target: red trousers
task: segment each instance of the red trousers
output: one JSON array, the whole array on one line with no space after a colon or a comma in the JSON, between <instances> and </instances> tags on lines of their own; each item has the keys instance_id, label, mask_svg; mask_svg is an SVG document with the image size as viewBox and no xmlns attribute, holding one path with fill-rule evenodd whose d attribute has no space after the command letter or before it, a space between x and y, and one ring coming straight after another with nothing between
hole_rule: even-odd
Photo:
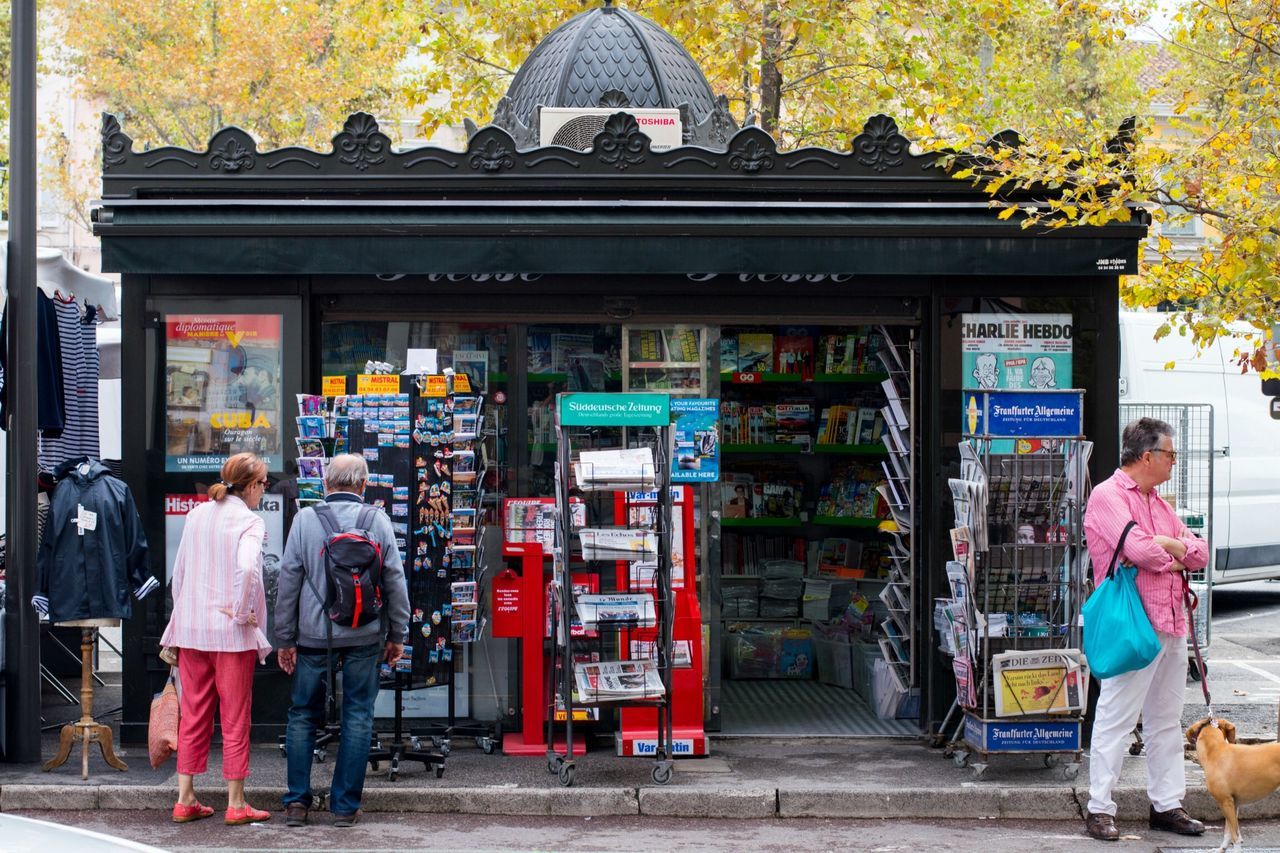
<instances>
[{"instance_id":1,"label":"red trousers","mask_svg":"<svg viewBox=\"0 0 1280 853\"><path fill-rule=\"evenodd\" d=\"M177 773L196 775L206 772L212 734L215 708L219 710L223 742L223 777L228 780L244 780L248 775L253 675L256 658L256 651L230 652L208 652L184 648L179 651L179 672L181 684L180 719L177 758Z\"/></svg>"}]
</instances>

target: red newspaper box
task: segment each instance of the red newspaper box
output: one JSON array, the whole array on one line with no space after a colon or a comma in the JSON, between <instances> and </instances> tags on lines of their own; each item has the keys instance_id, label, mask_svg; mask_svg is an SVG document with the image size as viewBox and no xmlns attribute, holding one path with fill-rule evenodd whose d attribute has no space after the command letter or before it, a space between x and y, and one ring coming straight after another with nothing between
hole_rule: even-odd
<instances>
[{"instance_id":1,"label":"red newspaper box","mask_svg":"<svg viewBox=\"0 0 1280 853\"><path fill-rule=\"evenodd\" d=\"M508 569L493 578L491 586L492 594L492 635L496 638L520 638L522 634L520 607L521 601L520 576L512 570Z\"/></svg>"}]
</instances>

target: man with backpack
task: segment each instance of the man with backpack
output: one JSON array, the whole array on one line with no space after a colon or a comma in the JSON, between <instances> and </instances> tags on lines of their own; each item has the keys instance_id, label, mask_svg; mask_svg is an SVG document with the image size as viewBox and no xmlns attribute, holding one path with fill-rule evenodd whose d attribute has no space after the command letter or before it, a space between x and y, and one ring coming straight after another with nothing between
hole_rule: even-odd
<instances>
[{"instance_id":1,"label":"man with backpack","mask_svg":"<svg viewBox=\"0 0 1280 853\"><path fill-rule=\"evenodd\" d=\"M369 469L361 455L345 454L334 457L325 470L325 502L299 512L292 525L281 565L274 622L280 667L293 676L292 699L286 732L287 792L284 797L287 826L305 825L312 802L311 771L317 731L324 728L326 693L332 690L333 667L342 667L342 704L340 742L329 795L334 826L349 827L359 821L365 770L373 735L374 705L379 687L379 663L385 659L392 667L403 654L410 614L406 582L392 523L382 510L362 502Z\"/></svg>"}]
</instances>

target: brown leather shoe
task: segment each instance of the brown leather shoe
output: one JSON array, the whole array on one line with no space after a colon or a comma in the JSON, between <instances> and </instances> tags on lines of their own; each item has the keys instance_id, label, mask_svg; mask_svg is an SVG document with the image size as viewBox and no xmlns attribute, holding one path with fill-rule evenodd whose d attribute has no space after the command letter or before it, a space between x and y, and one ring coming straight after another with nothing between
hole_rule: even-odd
<instances>
[{"instance_id":1,"label":"brown leather shoe","mask_svg":"<svg viewBox=\"0 0 1280 853\"><path fill-rule=\"evenodd\" d=\"M1105 813L1091 813L1087 815L1086 824L1088 834L1094 839L1108 841L1117 841L1119 837L1119 832L1115 825L1113 816Z\"/></svg>"},{"instance_id":2,"label":"brown leather shoe","mask_svg":"<svg viewBox=\"0 0 1280 853\"><path fill-rule=\"evenodd\" d=\"M307 806L300 802L288 803L285 810L286 818L286 826L293 827L303 826L307 823L309 810Z\"/></svg>"},{"instance_id":3,"label":"brown leather shoe","mask_svg":"<svg viewBox=\"0 0 1280 853\"><path fill-rule=\"evenodd\" d=\"M1149 816L1149 825L1151 829L1171 832L1184 835L1198 836L1205 832L1205 825L1200 821L1190 818L1185 809L1180 807L1164 812L1158 812L1152 805Z\"/></svg>"}]
</instances>

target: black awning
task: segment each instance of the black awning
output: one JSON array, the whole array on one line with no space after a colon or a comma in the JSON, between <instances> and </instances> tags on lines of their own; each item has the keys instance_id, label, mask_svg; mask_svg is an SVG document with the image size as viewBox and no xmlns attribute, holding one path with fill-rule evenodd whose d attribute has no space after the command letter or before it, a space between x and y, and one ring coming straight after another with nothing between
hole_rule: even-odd
<instances>
[{"instance_id":1,"label":"black awning","mask_svg":"<svg viewBox=\"0 0 1280 853\"><path fill-rule=\"evenodd\" d=\"M141 200L105 204L95 228L102 238L104 271L143 274L286 274L563 273L570 274L809 273L918 276L925 275L1066 276L1131 274L1137 272L1137 246L1146 229L1139 224L1033 231L1000 219L986 205L694 204L625 201L542 204L535 202L471 202L205 201L201 203Z\"/></svg>"}]
</instances>

